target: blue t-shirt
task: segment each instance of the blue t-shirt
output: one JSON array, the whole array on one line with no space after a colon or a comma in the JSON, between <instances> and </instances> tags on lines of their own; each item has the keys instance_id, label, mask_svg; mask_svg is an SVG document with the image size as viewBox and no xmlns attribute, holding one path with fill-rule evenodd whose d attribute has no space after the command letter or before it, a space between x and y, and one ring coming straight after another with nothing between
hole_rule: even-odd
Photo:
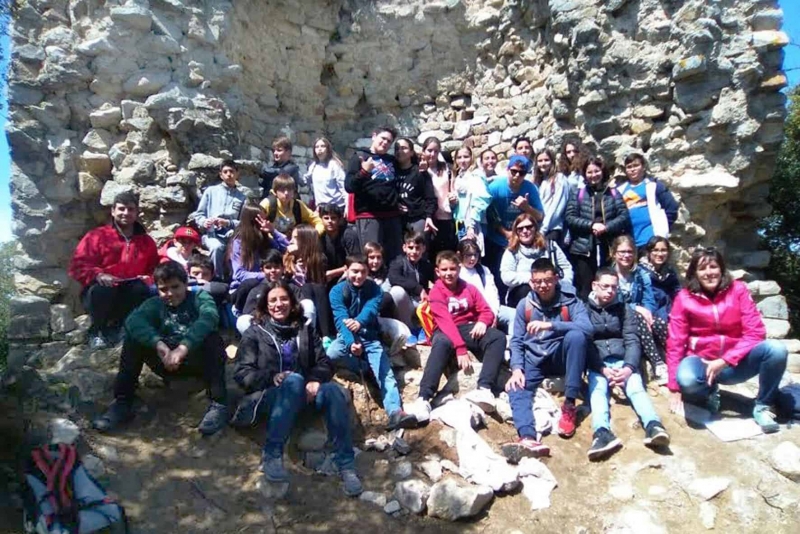
<instances>
[{"instance_id":1,"label":"blue t-shirt","mask_svg":"<svg viewBox=\"0 0 800 534\"><path fill-rule=\"evenodd\" d=\"M629 211L633 232L633 236L637 247L643 247L654 236L653 229L647 204L646 189L646 181L644 180L634 187L628 181L617 188Z\"/></svg>"},{"instance_id":2,"label":"blue t-shirt","mask_svg":"<svg viewBox=\"0 0 800 534\"><path fill-rule=\"evenodd\" d=\"M505 229L510 230L516 217L521 213L520 209L514 206L511 202L519 196L528 195L528 202L531 207L543 213L544 211L537 187L532 183L526 180L522 182L519 191L513 193L509 186L507 178L498 177L489 184L488 189L491 200L487 215L490 222L485 232L486 236L493 242L504 247L508 246L507 238L493 229L491 221L493 217L500 222Z\"/></svg>"}]
</instances>

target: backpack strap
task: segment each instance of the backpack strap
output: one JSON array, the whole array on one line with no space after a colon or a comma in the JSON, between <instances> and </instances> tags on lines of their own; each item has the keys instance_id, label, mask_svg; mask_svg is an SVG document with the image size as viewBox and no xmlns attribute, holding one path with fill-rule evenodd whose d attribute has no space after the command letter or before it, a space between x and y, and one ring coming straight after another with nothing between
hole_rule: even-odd
<instances>
[{"instance_id":1,"label":"backpack strap","mask_svg":"<svg viewBox=\"0 0 800 534\"><path fill-rule=\"evenodd\" d=\"M299 225L302 224L302 215L299 197L293 200L292 210L295 221L295 225Z\"/></svg>"},{"instance_id":2,"label":"backpack strap","mask_svg":"<svg viewBox=\"0 0 800 534\"><path fill-rule=\"evenodd\" d=\"M276 217L277 209L277 199L274 195L270 194L267 198L267 220L273 223Z\"/></svg>"},{"instance_id":3,"label":"backpack strap","mask_svg":"<svg viewBox=\"0 0 800 534\"><path fill-rule=\"evenodd\" d=\"M571 321L570 320L569 310L567 306L562 304L560 313L562 320L562 321L567 322Z\"/></svg>"},{"instance_id":4,"label":"backpack strap","mask_svg":"<svg viewBox=\"0 0 800 534\"><path fill-rule=\"evenodd\" d=\"M58 458L53 458L48 447L42 447L35 450L31 453L32 460L45 479L46 491L41 500L47 499L53 511L46 519L48 526L52 525L54 518L58 517L64 524L77 525L77 511L74 507L73 495L75 490L71 487L72 474L77 464L77 455L75 446L61 443L58 446Z\"/></svg>"},{"instance_id":5,"label":"backpack strap","mask_svg":"<svg viewBox=\"0 0 800 534\"><path fill-rule=\"evenodd\" d=\"M526 298L525 301L524 315L526 323L526 324L530 322L532 318L533 306L529 298Z\"/></svg>"},{"instance_id":6,"label":"backpack strap","mask_svg":"<svg viewBox=\"0 0 800 534\"><path fill-rule=\"evenodd\" d=\"M305 354L309 356L308 360L310 363L311 359L309 338L306 326L304 326L299 329L297 338L298 350L299 355Z\"/></svg>"},{"instance_id":7,"label":"backpack strap","mask_svg":"<svg viewBox=\"0 0 800 534\"><path fill-rule=\"evenodd\" d=\"M478 269L478 274L482 284L482 289L484 289L485 291L486 285L486 274L485 269L479 262L478 266L481 269Z\"/></svg>"},{"instance_id":8,"label":"backpack strap","mask_svg":"<svg viewBox=\"0 0 800 534\"><path fill-rule=\"evenodd\" d=\"M582 203L586 193L586 185L579 190L577 199L579 204Z\"/></svg>"}]
</instances>

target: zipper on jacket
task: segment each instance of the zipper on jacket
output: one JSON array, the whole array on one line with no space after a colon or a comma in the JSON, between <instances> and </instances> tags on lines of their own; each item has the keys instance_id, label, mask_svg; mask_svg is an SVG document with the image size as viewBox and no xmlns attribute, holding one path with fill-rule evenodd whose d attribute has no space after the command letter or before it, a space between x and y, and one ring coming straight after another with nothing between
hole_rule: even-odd
<instances>
[{"instance_id":1,"label":"zipper on jacket","mask_svg":"<svg viewBox=\"0 0 800 534\"><path fill-rule=\"evenodd\" d=\"M719 313L716 302L712 301L712 309L715 323L715 327L719 332L720 328ZM719 358L721 359L724 352L725 339L723 334L719 334L720 341Z\"/></svg>"}]
</instances>

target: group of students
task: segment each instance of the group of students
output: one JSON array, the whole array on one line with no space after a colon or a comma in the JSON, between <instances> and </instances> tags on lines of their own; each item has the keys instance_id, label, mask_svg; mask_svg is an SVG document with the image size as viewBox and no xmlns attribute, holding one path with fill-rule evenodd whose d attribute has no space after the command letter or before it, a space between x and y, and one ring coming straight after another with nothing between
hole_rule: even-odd
<instances>
[{"instance_id":1,"label":"group of students","mask_svg":"<svg viewBox=\"0 0 800 534\"><path fill-rule=\"evenodd\" d=\"M69 273L83 285L82 300L92 319L90 342L95 349L117 342L125 334L113 405L93 423L101 432L114 429L134 416L134 394L143 363L167 378L184 372L201 375L208 384L209 407L198 427L203 434L213 434L228 424L250 425L266 414L269 418L261 468L267 481L286 482L282 451L298 413L309 403L323 413L347 495L360 494L361 484L355 470L346 394L330 380L343 368L379 385L389 430L426 424L432 408L453 398L448 380L472 366L468 351L482 362L477 388L464 397L490 413L506 393L519 438L501 447L509 460L550 454L537 432L532 409L536 390L548 376L565 376L565 398L556 432L568 439L578 424L576 404L587 378L594 436L588 455L593 460L607 456L622 446L611 430L608 403L610 390L622 389L642 422L647 446L665 447L670 439L643 386L647 379L663 380L671 390L670 409L681 413L684 398L719 410L718 386L761 377L753 416L766 433L779 429L769 410L787 362L783 344L765 340L765 327L744 283L732 280L718 249L696 249L687 270L685 288L670 263L669 227L677 219L677 203L662 183L647 175L644 157L636 153L625 159L626 180L612 185L607 165L574 140L565 143L558 158L547 148L532 157L531 140L519 139L502 175L496 173L497 155L485 149L475 167L469 146L456 150L451 167L436 138L426 139L419 157L411 140L396 137L390 128L377 128L368 151L356 152L345 167L324 137L314 144L314 162L303 177L291 159L291 143L283 137L273 144L274 162L263 170L261 203L249 201L238 184L238 168L232 160L221 163L220 183L206 189L188 223L159 251L138 220L138 200L129 192L114 198L109 225L90 231L77 247ZM416 399L404 408L389 356L394 350L420 343L432 345ZM231 417L225 387L225 355L219 329L227 324L241 333L233 377L246 393Z\"/></svg>"}]
</instances>

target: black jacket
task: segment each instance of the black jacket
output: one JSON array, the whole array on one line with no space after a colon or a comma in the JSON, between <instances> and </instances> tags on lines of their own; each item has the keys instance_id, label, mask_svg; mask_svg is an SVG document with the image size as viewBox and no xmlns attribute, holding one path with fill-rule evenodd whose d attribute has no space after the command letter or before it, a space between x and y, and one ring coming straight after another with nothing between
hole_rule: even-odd
<instances>
[{"instance_id":1,"label":"black jacket","mask_svg":"<svg viewBox=\"0 0 800 534\"><path fill-rule=\"evenodd\" d=\"M594 223L599 222L606 224L607 231L600 237L602 245L608 247L616 237L631 232L631 223L627 207L621 196L611 187L605 186L600 190L595 190L586 186L583 188L571 191L565 214L565 218L571 237L570 253L575 255L590 256L593 250L598 244L591 228Z\"/></svg>"},{"instance_id":2,"label":"black jacket","mask_svg":"<svg viewBox=\"0 0 800 534\"><path fill-rule=\"evenodd\" d=\"M638 369L641 357L641 347L637 332L637 326L636 311L629 307L623 302L616 300L605 307L601 307L595 300L594 295L590 295L587 301L587 309L593 328L593 336L594 350L589 350L589 368L601 373L606 358L613 357L624 359L625 365L630 367L635 373Z\"/></svg>"},{"instance_id":3,"label":"black jacket","mask_svg":"<svg viewBox=\"0 0 800 534\"><path fill-rule=\"evenodd\" d=\"M345 180L345 190L354 195L356 217L360 214L368 214L376 218L387 218L399 215L398 205L400 201L399 190L395 168L395 161L393 156L387 154L383 155L373 154L367 151L359 151L352 156L348 163ZM371 173L367 173L361 168L362 161L372 158L376 162L376 166Z\"/></svg>"},{"instance_id":4,"label":"black jacket","mask_svg":"<svg viewBox=\"0 0 800 534\"><path fill-rule=\"evenodd\" d=\"M399 182L401 203L408 207L408 211L404 216L407 221L412 222L433 217L437 207L437 200L432 181L428 172L420 171L417 165L413 165L407 169L396 169L397 177Z\"/></svg>"},{"instance_id":5,"label":"black jacket","mask_svg":"<svg viewBox=\"0 0 800 534\"><path fill-rule=\"evenodd\" d=\"M419 298L420 294L423 289L427 290L435 278L433 267L429 261L423 258L418 261L416 265L412 265L406 256L399 256L392 261L389 267L388 279L391 285L401 287L406 291L408 295L415 298Z\"/></svg>"},{"instance_id":6,"label":"black jacket","mask_svg":"<svg viewBox=\"0 0 800 534\"><path fill-rule=\"evenodd\" d=\"M346 226L341 229L336 237L332 237L326 233L320 236L320 242L326 261L326 268L330 270L339 268L345 265L347 255L356 255L361 253L358 236L353 226Z\"/></svg>"},{"instance_id":7,"label":"black jacket","mask_svg":"<svg viewBox=\"0 0 800 534\"><path fill-rule=\"evenodd\" d=\"M264 291L272 284L265 279L256 286L249 292L242 310L242 314L253 314L259 300ZM289 282L289 286L298 301L302 300L304 297L301 288L293 283Z\"/></svg>"}]
</instances>

